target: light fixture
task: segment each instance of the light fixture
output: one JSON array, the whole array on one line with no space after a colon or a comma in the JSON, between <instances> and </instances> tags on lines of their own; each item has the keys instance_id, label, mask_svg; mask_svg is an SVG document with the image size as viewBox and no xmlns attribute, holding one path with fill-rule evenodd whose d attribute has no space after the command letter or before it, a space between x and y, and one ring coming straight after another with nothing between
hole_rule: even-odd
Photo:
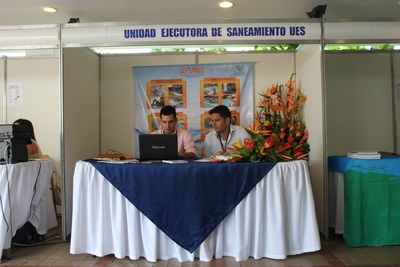
<instances>
[{"instance_id":1,"label":"light fixture","mask_svg":"<svg viewBox=\"0 0 400 267\"><path fill-rule=\"evenodd\" d=\"M26 56L26 52L23 50L19 50L5 51L1 51L0 49L0 57L24 57Z\"/></svg>"},{"instance_id":2,"label":"light fixture","mask_svg":"<svg viewBox=\"0 0 400 267\"><path fill-rule=\"evenodd\" d=\"M90 48L96 52L96 53L104 55L123 54L134 54L149 53L153 52L151 48L133 47L92 47Z\"/></svg>"},{"instance_id":3,"label":"light fixture","mask_svg":"<svg viewBox=\"0 0 400 267\"><path fill-rule=\"evenodd\" d=\"M231 8L233 5L233 3L229 1L223 1L219 3L219 6L222 8Z\"/></svg>"},{"instance_id":4,"label":"light fixture","mask_svg":"<svg viewBox=\"0 0 400 267\"><path fill-rule=\"evenodd\" d=\"M50 7L42 7L42 11L46 12L47 13L54 13L58 11L56 8Z\"/></svg>"}]
</instances>

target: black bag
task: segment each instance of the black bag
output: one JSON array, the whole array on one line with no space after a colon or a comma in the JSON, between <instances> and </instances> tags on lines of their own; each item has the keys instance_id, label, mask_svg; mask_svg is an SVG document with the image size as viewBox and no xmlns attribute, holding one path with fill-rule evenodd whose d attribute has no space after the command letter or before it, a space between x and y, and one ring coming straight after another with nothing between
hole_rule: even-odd
<instances>
[{"instance_id":1,"label":"black bag","mask_svg":"<svg viewBox=\"0 0 400 267\"><path fill-rule=\"evenodd\" d=\"M17 230L16 234L13 236L12 240L12 244L19 245L19 244L24 245L29 245L38 243L44 241L44 236L38 234L35 227L28 221L21 228Z\"/></svg>"}]
</instances>

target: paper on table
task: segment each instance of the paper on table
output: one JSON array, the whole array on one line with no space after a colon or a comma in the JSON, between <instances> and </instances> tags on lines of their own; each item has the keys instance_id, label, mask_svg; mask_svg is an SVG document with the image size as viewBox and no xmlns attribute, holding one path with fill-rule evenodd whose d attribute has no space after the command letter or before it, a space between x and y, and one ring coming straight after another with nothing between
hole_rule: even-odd
<instances>
[{"instance_id":1,"label":"paper on table","mask_svg":"<svg viewBox=\"0 0 400 267\"><path fill-rule=\"evenodd\" d=\"M351 151L353 152L348 152L347 157L351 158L368 159L379 159L381 158L381 154L376 151L362 151L356 152L358 151Z\"/></svg>"},{"instance_id":2,"label":"paper on table","mask_svg":"<svg viewBox=\"0 0 400 267\"><path fill-rule=\"evenodd\" d=\"M214 161L210 158L201 158L203 159L199 159L192 161L195 162L210 162Z\"/></svg>"},{"instance_id":3,"label":"paper on table","mask_svg":"<svg viewBox=\"0 0 400 267\"><path fill-rule=\"evenodd\" d=\"M232 159L232 157L231 156L223 155L218 155L216 156L211 156L211 159L214 161L228 161Z\"/></svg>"},{"instance_id":4,"label":"paper on table","mask_svg":"<svg viewBox=\"0 0 400 267\"><path fill-rule=\"evenodd\" d=\"M188 163L188 161L184 160L162 160L163 163L176 164Z\"/></svg>"},{"instance_id":5,"label":"paper on table","mask_svg":"<svg viewBox=\"0 0 400 267\"><path fill-rule=\"evenodd\" d=\"M99 160L99 162L114 164L121 164L134 163L138 163L140 162L136 159L131 159L121 160L117 160L113 159L115 160Z\"/></svg>"},{"instance_id":6,"label":"paper on table","mask_svg":"<svg viewBox=\"0 0 400 267\"><path fill-rule=\"evenodd\" d=\"M376 151L359 151L357 152L352 152L355 153L362 155L373 155L380 154Z\"/></svg>"}]
</instances>

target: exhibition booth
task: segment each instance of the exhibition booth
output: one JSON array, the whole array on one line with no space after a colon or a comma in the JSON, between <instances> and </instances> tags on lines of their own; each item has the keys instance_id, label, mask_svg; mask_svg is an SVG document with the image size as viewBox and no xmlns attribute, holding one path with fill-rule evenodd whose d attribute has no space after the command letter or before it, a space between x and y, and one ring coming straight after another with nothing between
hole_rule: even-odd
<instances>
[{"instance_id":1,"label":"exhibition booth","mask_svg":"<svg viewBox=\"0 0 400 267\"><path fill-rule=\"evenodd\" d=\"M73 176L76 163L81 160L95 157L109 149L135 155L134 96L133 66L157 66L249 62L254 62L254 110L256 110L259 93L273 84L286 82L292 73L296 73L296 82L308 99L303 113L310 133L309 140L311 151L308 163L319 231L328 235L327 208L328 175L327 166L328 147L327 126L327 108L326 75L324 46L327 41L334 43L342 40L349 42L397 42L400 36L399 22L325 22L311 19L291 21L274 21L262 20L243 22L227 21L186 23L184 27L176 23L91 23L52 25L39 25L12 27L0 27L0 50L17 52L24 51L29 55L23 58L4 56L0 59L0 77L2 81L2 98L3 107L0 113L3 123L10 123L22 116L34 122L36 134L44 152L54 158L62 176L62 199L63 239L66 240L71 233L72 214ZM151 47L199 45L262 44L266 43L301 44L296 51L212 53L120 55L101 55L94 53L91 47L122 46L147 46ZM392 143L385 148L389 150Z\"/></svg>"}]
</instances>

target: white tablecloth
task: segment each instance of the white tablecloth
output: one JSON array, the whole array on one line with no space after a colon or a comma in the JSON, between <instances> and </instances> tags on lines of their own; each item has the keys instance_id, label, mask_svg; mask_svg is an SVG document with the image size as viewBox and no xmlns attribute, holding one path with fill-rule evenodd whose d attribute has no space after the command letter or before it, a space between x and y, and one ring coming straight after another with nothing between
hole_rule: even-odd
<instances>
[{"instance_id":1,"label":"white tablecloth","mask_svg":"<svg viewBox=\"0 0 400 267\"><path fill-rule=\"evenodd\" d=\"M291 255L320 250L320 238L316 220L313 196L309 176L307 161L298 161L287 163L278 163L225 219L200 246L194 253L190 253L179 246L161 231L139 211L88 162L78 161L75 168L73 188L73 211L70 253L74 254L87 253L101 257L112 253L118 258L128 257L133 260L144 257L149 261L165 260L175 258L181 261L193 261L196 257L203 261L211 261L213 257L218 258L225 256L235 257L237 261L247 260L250 256L258 259L265 257L276 259L284 259Z\"/></svg>"},{"instance_id":2,"label":"white tablecloth","mask_svg":"<svg viewBox=\"0 0 400 267\"><path fill-rule=\"evenodd\" d=\"M329 226L335 229L335 233L340 234L344 234L344 178L343 173L338 172L330 171L328 176L329 190Z\"/></svg>"},{"instance_id":3,"label":"white tablecloth","mask_svg":"<svg viewBox=\"0 0 400 267\"><path fill-rule=\"evenodd\" d=\"M49 229L58 225L51 192L49 184L54 168L54 160L50 159L47 160L40 160L14 164L8 164L0 165L0 197L1 207L0 214L1 218L0 223L0 251L10 248L11 244L11 239L19 228L29 221L35 226L39 234L45 234Z\"/></svg>"}]
</instances>

